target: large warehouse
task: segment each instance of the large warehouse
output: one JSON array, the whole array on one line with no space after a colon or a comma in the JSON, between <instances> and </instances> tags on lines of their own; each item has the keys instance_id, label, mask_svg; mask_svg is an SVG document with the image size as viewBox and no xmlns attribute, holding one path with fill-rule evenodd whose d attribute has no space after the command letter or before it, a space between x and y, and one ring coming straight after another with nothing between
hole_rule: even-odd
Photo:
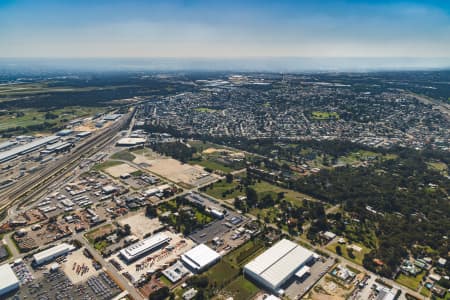
<instances>
[{"instance_id":1,"label":"large warehouse","mask_svg":"<svg viewBox=\"0 0 450 300\"><path fill-rule=\"evenodd\" d=\"M19 288L19 280L17 277L9 264L5 264L0 266L0 296L2 296L14 290Z\"/></svg>"},{"instance_id":2,"label":"large warehouse","mask_svg":"<svg viewBox=\"0 0 450 300\"><path fill-rule=\"evenodd\" d=\"M182 262L186 264L189 268L195 272L200 272L204 270L215 263L220 260L220 254L203 244L200 244L183 254L181 257Z\"/></svg>"},{"instance_id":3,"label":"large warehouse","mask_svg":"<svg viewBox=\"0 0 450 300\"><path fill-rule=\"evenodd\" d=\"M58 257L66 254L75 249L76 248L72 245L65 243L61 243L63 244L58 245L37 253L33 256L34 261L36 265L40 265L51 261Z\"/></svg>"},{"instance_id":4,"label":"large warehouse","mask_svg":"<svg viewBox=\"0 0 450 300\"><path fill-rule=\"evenodd\" d=\"M282 294L280 288L300 270L309 263L314 262L314 253L308 249L304 248L293 242L285 239L283 239L253 260L244 267L244 275L258 283L272 292L278 294Z\"/></svg>"},{"instance_id":5,"label":"large warehouse","mask_svg":"<svg viewBox=\"0 0 450 300\"><path fill-rule=\"evenodd\" d=\"M9 150L1 152L0 155L0 163L6 162L15 158L19 156L20 155L24 155L31 152L43 147L44 146L55 142L61 138L57 136L48 136L46 137L38 138L31 142L21 145L15 147Z\"/></svg>"},{"instance_id":6,"label":"large warehouse","mask_svg":"<svg viewBox=\"0 0 450 300\"><path fill-rule=\"evenodd\" d=\"M141 257L148 252L153 251L159 248L163 245L169 242L171 238L162 233L159 233L154 235L120 250L120 255L129 263Z\"/></svg>"}]
</instances>

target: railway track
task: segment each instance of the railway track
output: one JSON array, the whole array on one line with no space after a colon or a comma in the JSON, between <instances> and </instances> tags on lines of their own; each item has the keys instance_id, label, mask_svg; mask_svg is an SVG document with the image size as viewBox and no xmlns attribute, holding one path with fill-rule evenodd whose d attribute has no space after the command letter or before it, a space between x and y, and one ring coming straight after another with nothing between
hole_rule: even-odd
<instances>
[{"instance_id":1,"label":"railway track","mask_svg":"<svg viewBox=\"0 0 450 300\"><path fill-rule=\"evenodd\" d=\"M23 204L27 202L50 185L53 179L57 177L60 178L75 168L78 164L79 159L80 159L87 155L92 154L102 147L109 143L112 139L124 126L128 124L132 117L133 113L129 113L107 128L90 137L87 141L76 148L66 157L49 166L40 172L33 175L27 178L21 183L16 184L0 195L0 212L3 212L16 204Z\"/></svg>"}]
</instances>

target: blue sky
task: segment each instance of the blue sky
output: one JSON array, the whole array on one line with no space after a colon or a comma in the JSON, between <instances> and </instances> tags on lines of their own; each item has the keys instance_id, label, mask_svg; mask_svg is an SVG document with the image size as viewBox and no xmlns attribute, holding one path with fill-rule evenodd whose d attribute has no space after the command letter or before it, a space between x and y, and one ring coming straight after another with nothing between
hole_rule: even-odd
<instances>
[{"instance_id":1,"label":"blue sky","mask_svg":"<svg viewBox=\"0 0 450 300\"><path fill-rule=\"evenodd\" d=\"M450 57L450 1L386 1L327 0L295 1L235 1L231 0L217 1L147 1L45 0L12 1L0 0L0 57L208 57L371 57L421 57L425 58Z\"/></svg>"}]
</instances>

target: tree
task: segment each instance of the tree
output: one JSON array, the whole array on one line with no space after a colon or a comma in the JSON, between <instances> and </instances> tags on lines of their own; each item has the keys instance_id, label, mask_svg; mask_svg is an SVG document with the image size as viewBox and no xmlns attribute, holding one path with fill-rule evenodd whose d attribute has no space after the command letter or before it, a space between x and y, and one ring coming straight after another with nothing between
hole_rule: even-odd
<instances>
[{"instance_id":1,"label":"tree","mask_svg":"<svg viewBox=\"0 0 450 300\"><path fill-rule=\"evenodd\" d=\"M149 295L149 300L163 300L167 298L169 296L170 292L168 287L163 287L154 292Z\"/></svg>"},{"instance_id":2,"label":"tree","mask_svg":"<svg viewBox=\"0 0 450 300\"><path fill-rule=\"evenodd\" d=\"M227 173L226 176L226 182L228 183L232 183L232 182L234 178L234 177L231 173Z\"/></svg>"},{"instance_id":3,"label":"tree","mask_svg":"<svg viewBox=\"0 0 450 300\"><path fill-rule=\"evenodd\" d=\"M124 232L125 235L130 235L131 233L131 228L129 224L126 224L123 226Z\"/></svg>"},{"instance_id":4,"label":"tree","mask_svg":"<svg viewBox=\"0 0 450 300\"><path fill-rule=\"evenodd\" d=\"M145 215L150 218L154 218L157 217L157 208L155 206L151 205L147 205L146 208L146 210Z\"/></svg>"},{"instance_id":5,"label":"tree","mask_svg":"<svg viewBox=\"0 0 450 300\"><path fill-rule=\"evenodd\" d=\"M339 254L337 255L342 256L342 250L340 245L336 245L335 250L336 250L336 254Z\"/></svg>"},{"instance_id":6,"label":"tree","mask_svg":"<svg viewBox=\"0 0 450 300\"><path fill-rule=\"evenodd\" d=\"M252 188L251 187L247 187L246 191L246 195L247 199L246 199L248 207L253 207L257 204L258 200L258 196L256 191Z\"/></svg>"}]
</instances>

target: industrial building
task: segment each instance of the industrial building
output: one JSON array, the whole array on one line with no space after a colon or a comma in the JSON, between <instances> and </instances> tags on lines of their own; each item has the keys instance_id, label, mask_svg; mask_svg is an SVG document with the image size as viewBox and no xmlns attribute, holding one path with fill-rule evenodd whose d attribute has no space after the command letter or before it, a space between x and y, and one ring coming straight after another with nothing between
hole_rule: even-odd
<instances>
[{"instance_id":1,"label":"industrial building","mask_svg":"<svg viewBox=\"0 0 450 300\"><path fill-rule=\"evenodd\" d=\"M103 120L108 121L114 121L121 117L121 114L108 114L110 115L106 115L103 119Z\"/></svg>"},{"instance_id":2,"label":"industrial building","mask_svg":"<svg viewBox=\"0 0 450 300\"><path fill-rule=\"evenodd\" d=\"M146 140L145 138L122 138L118 140L116 144L118 146L130 147L134 146L143 145L145 144Z\"/></svg>"},{"instance_id":3,"label":"industrial building","mask_svg":"<svg viewBox=\"0 0 450 300\"><path fill-rule=\"evenodd\" d=\"M127 263L130 263L150 252L153 251L170 242L171 238L162 233L158 233L154 235L120 250L120 254Z\"/></svg>"},{"instance_id":4,"label":"industrial building","mask_svg":"<svg viewBox=\"0 0 450 300\"><path fill-rule=\"evenodd\" d=\"M307 268L302 268L315 261L314 260L315 256L313 252L289 240L283 239L250 262L244 267L244 275L270 291L279 295L283 294L282 286L295 276L296 273L302 277L310 270Z\"/></svg>"},{"instance_id":5,"label":"industrial building","mask_svg":"<svg viewBox=\"0 0 450 300\"><path fill-rule=\"evenodd\" d=\"M47 137L36 139L33 141L13 148L9 150L2 152L0 152L0 163L6 162L15 158L21 155L23 155L29 153L38 149L48 144L50 144L56 142L61 137L55 136L49 136Z\"/></svg>"},{"instance_id":6,"label":"industrial building","mask_svg":"<svg viewBox=\"0 0 450 300\"><path fill-rule=\"evenodd\" d=\"M20 281L17 277L9 264L5 264L0 266L0 297L14 290L19 288Z\"/></svg>"},{"instance_id":7,"label":"industrial building","mask_svg":"<svg viewBox=\"0 0 450 300\"><path fill-rule=\"evenodd\" d=\"M190 269L195 272L200 272L206 269L214 264L220 260L220 254L215 251L204 244L200 244L183 254L181 257L182 262Z\"/></svg>"},{"instance_id":8,"label":"industrial building","mask_svg":"<svg viewBox=\"0 0 450 300\"><path fill-rule=\"evenodd\" d=\"M86 132L81 132L76 134L76 137L81 138L83 138L91 135L93 133L89 131L84 131Z\"/></svg>"},{"instance_id":9,"label":"industrial building","mask_svg":"<svg viewBox=\"0 0 450 300\"><path fill-rule=\"evenodd\" d=\"M65 243L61 244L53 247L43 251L36 253L33 257L34 262L36 265L40 265L51 261L58 257L66 254L75 249L76 248L72 245Z\"/></svg>"}]
</instances>

